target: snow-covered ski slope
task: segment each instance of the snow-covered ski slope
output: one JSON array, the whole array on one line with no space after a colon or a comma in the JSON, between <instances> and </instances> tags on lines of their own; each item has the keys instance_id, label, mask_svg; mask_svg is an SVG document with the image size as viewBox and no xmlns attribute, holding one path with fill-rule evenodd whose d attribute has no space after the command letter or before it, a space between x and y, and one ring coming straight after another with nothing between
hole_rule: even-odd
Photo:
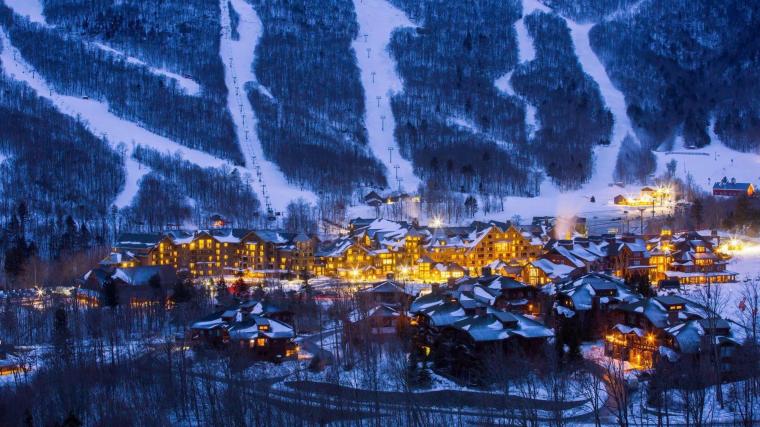
<instances>
[{"instance_id":1,"label":"snow-covered ski slope","mask_svg":"<svg viewBox=\"0 0 760 427\"><path fill-rule=\"evenodd\" d=\"M386 167L388 183L393 188L397 188L399 178L401 188L407 191L416 191L420 181L414 173L412 164L401 156L398 145L394 137L395 122L390 103L393 94L403 89L403 85L395 69L395 64L387 48L392 32L399 27L414 27L403 12L394 7L385 0L353 0L359 26L358 36L353 44L361 74L362 83L364 88L366 111L365 123L369 134L369 145L375 157L381 160Z\"/></svg>"},{"instance_id":2,"label":"snow-covered ski slope","mask_svg":"<svg viewBox=\"0 0 760 427\"><path fill-rule=\"evenodd\" d=\"M88 45L123 59L129 63L145 67L149 71L154 74L163 76L176 81L177 85L187 94L193 96L198 95L201 90L201 86L194 80L163 68L152 66L146 63L140 59L100 42L93 42ZM32 22L45 26L49 26L44 15L44 7L40 0L5 0L5 4L12 9L19 15L26 17Z\"/></svg>"},{"instance_id":3,"label":"snow-covered ski slope","mask_svg":"<svg viewBox=\"0 0 760 427\"><path fill-rule=\"evenodd\" d=\"M614 117L613 135L609 146L597 146L594 150L594 172L589 182L577 190L564 192L560 191L548 180L543 181L539 198L508 197L505 201L505 214L517 214L525 218L535 215L555 214L559 215L616 216L622 213L620 209L611 205L611 199L618 194L626 194L633 191L612 185L615 164L622 140L628 135L636 136L626 110L625 98L622 92L614 86L602 63L593 51L590 44L589 33L594 24L580 24L563 16L570 31L576 55L584 71L598 84L602 98ZM667 162L673 159L678 161L677 176L685 180L688 174L706 191L710 191L713 183L724 176L736 176L738 180L760 183L760 156L756 153L741 153L724 146L715 135L711 132L711 145L699 150L686 150L679 138L671 152L655 152L658 161L657 176L665 172ZM535 58L535 51L522 19L515 23L518 36L519 57L521 62ZM523 17L537 10L548 12L553 11L537 0L523 0ZM509 74L496 81L496 86L510 94L515 94L508 82ZM624 13L634 13L638 4L630 11L620 11L610 17L617 17ZM528 110L528 126L532 124ZM591 195L596 199L595 203L590 202Z\"/></svg>"},{"instance_id":4,"label":"snow-covered ski slope","mask_svg":"<svg viewBox=\"0 0 760 427\"><path fill-rule=\"evenodd\" d=\"M238 26L239 40L232 40L228 0L220 0L222 31L220 54L225 67L225 79L228 89L228 106L235 124L237 135L246 159L246 166L253 173L258 186L257 192L260 196L262 204L267 204L267 198L273 210L282 211L290 201L300 198L310 202L315 202L317 198L313 193L290 184L277 166L265 158L262 146L257 134L257 118L245 92L245 84L249 82L258 84L253 67L256 46L263 30L261 21L252 6L244 0L231 0L232 6L241 17ZM263 93L269 92L262 88Z\"/></svg>"},{"instance_id":5,"label":"snow-covered ski slope","mask_svg":"<svg viewBox=\"0 0 760 427\"><path fill-rule=\"evenodd\" d=\"M694 183L707 191L711 191L712 185L724 177L735 178L740 182L752 182L756 187L760 186L760 153L743 153L729 148L723 144L713 130L714 123L710 123L709 134L711 141L710 145L697 149L685 149L682 136L677 137L670 151L656 151L657 163L657 175L666 173L667 163L674 159L677 163L676 175L685 181L689 175Z\"/></svg>"},{"instance_id":6,"label":"snow-covered ski slope","mask_svg":"<svg viewBox=\"0 0 760 427\"><path fill-rule=\"evenodd\" d=\"M204 167L221 167L229 162L204 152L185 147L169 139L151 132L130 121L120 118L109 111L107 103L98 101L59 94L41 78L31 65L26 62L10 41L4 29L0 34L1 53L3 72L11 78L23 82L36 91L37 95L50 100L55 107L64 114L77 118L83 122L93 134L105 137L115 150L125 151L127 181L125 187L116 199L117 207L126 206L136 194L139 179L148 172L130 157L136 143L159 151L172 153L179 152L184 159Z\"/></svg>"},{"instance_id":7,"label":"snow-covered ski slope","mask_svg":"<svg viewBox=\"0 0 760 427\"><path fill-rule=\"evenodd\" d=\"M182 89L187 94L193 96L199 95L201 91L201 87L197 82L192 79L167 70L162 68L153 67L141 60L100 42L95 42L89 44L110 54L123 59L129 63L145 67L152 73L166 77L177 82L178 87Z\"/></svg>"},{"instance_id":8,"label":"snow-covered ski slope","mask_svg":"<svg viewBox=\"0 0 760 427\"><path fill-rule=\"evenodd\" d=\"M539 196L534 198L518 197L508 197L505 201L505 212L511 215L515 214L525 217L550 214L567 215L580 214L585 215L597 212L614 214L617 210L609 205L609 201L616 195L622 192L620 188L612 187L614 167L621 141L630 130L630 122L627 117L623 95L612 84L603 66L591 49L588 35L591 25L580 25L565 18L570 31L576 54L584 72L597 82L603 99L614 115L615 120L612 141L609 146L597 146L594 150L594 171L590 181L577 190L562 192L547 178L542 183ZM521 62L529 61L535 58L535 50L532 39L524 23L524 17L536 11L552 12L551 10L537 0L523 0L523 17L515 23L518 37L518 56ZM538 125L535 120L535 110L529 106L526 116L527 125L532 128ZM511 88L505 80L506 75L497 81L497 87L509 93ZM596 199L595 203L589 202L592 196Z\"/></svg>"}]
</instances>

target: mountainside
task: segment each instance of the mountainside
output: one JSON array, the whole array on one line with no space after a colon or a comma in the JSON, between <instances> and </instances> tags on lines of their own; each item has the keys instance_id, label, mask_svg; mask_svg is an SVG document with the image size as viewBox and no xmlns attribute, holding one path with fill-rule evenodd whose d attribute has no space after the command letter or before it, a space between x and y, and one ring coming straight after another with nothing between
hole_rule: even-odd
<instances>
[{"instance_id":1,"label":"mountainside","mask_svg":"<svg viewBox=\"0 0 760 427\"><path fill-rule=\"evenodd\" d=\"M760 162L760 43L755 36L760 24L760 4L728 0L719 2L707 0L474 0L470 2L427 0L97 0L0 0L1 45L0 102L0 225L5 224L23 199L35 220L28 231L33 234L69 216L80 223L103 222L103 239L119 226L157 228L172 224L201 223L217 213L241 225L266 226L298 198L319 207L321 212L356 204L371 189L399 189L454 203L468 199L489 201L483 215L527 213L537 206L582 205L593 195L607 195L610 182L644 183L676 159L675 174L704 187L728 174L755 183Z\"/></svg>"}]
</instances>

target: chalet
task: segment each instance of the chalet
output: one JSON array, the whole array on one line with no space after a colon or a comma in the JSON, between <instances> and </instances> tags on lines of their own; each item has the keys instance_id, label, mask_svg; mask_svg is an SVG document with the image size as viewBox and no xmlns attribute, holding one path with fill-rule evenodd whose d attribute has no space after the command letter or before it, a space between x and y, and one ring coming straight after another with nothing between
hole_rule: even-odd
<instances>
[{"instance_id":1,"label":"chalet","mask_svg":"<svg viewBox=\"0 0 760 427\"><path fill-rule=\"evenodd\" d=\"M415 296L406 290L402 284L389 280L376 283L367 288L361 290L357 293L357 297L365 307L377 305L381 304L399 309L407 309Z\"/></svg>"},{"instance_id":2,"label":"chalet","mask_svg":"<svg viewBox=\"0 0 760 427\"><path fill-rule=\"evenodd\" d=\"M720 347L719 354L724 359L722 365L726 371L730 369L730 355L738 344L733 338L728 322L709 312L705 307L678 296L660 296L644 299L615 307L610 314L610 326L605 337L605 352L610 356L627 361L636 367L649 368L662 356L673 362L683 359L692 360L703 356L707 349L711 347L710 342L714 342Z\"/></svg>"},{"instance_id":3,"label":"chalet","mask_svg":"<svg viewBox=\"0 0 760 427\"><path fill-rule=\"evenodd\" d=\"M502 310L519 313L537 315L541 312L541 305L538 288L505 276L484 274L482 278L474 279L478 284L490 290L497 292L494 302L494 306Z\"/></svg>"},{"instance_id":4,"label":"chalet","mask_svg":"<svg viewBox=\"0 0 760 427\"><path fill-rule=\"evenodd\" d=\"M150 265L126 268L107 269L99 267L86 273L83 278L82 297L86 298L88 294L92 299L101 294L107 281L112 281L116 287L119 299L123 303L138 304L161 300L168 296L177 280L177 274L172 266L163 266Z\"/></svg>"},{"instance_id":5,"label":"chalet","mask_svg":"<svg viewBox=\"0 0 760 427\"><path fill-rule=\"evenodd\" d=\"M479 384L485 381L483 365L487 358L503 357L517 350L524 352L538 351L545 340L554 335L552 331L540 323L520 314L503 311L493 306L496 294L478 284L467 283L456 290L422 296L415 300L410 311L414 317L411 324L417 328L415 340L423 356L432 358L437 369L471 384Z\"/></svg>"},{"instance_id":6,"label":"chalet","mask_svg":"<svg viewBox=\"0 0 760 427\"><path fill-rule=\"evenodd\" d=\"M123 233L118 236L112 251L119 253L127 253L136 258L136 263L150 265L149 259L151 254L156 248L159 242L164 237L160 234L152 233Z\"/></svg>"},{"instance_id":7,"label":"chalet","mask_svg":"<svg viewBox=\"0 0 760 427\"><path fill-rule=\"evenodd\" d=\"M228 349L238 351L255 360L265 360L274 361L297 357L298 348L295 342L295 332L291 326L280 321L255 313L257 304L235 306L213 313L191 324L189 338L194 344L219 349Z\"/></svg>"},{"instance_id":8,"label":"chalet","mask_svg":"<svg viewBox=\"0 0 760 427\"><path fill-rule=\"evenodd\" d=\"M720 181L713 184L713 195L718 196L723 196L738 197L743 196L752 197L755 192L755 188L753 184L749 183L736 182L735 177L729 180L725 177Z\"/></svg>"},{"instance_id":9,"label":"chalet","mask_svg":"<svg viewBox=\"0 0 760 427\"><path fill-rule=\"evenodd\" d=\"M607 323L606 319L612 309L619 305L639 300L640 296L627 286L623 280L609 275L598 273L590 273L576 279L555 285L551 288L546 289L546 293L554 293L556 302L555 309L558 315L573 319L579 323L580 329L586 333L588 339L593 339L602 335Z\"/></svg>"},{"instance_id":10,"label":"chalet","mask_svg":"<svg viewBox=\"0 0 760 427\"><path fill-rule=\"evenodd\" d=\"M398 305L388 305L380 303L365 311L360 309L355 311L350 314L344 333L347 339L354 342L369 338L378 339L387 339L396 336L399 332L400 328L405 317L399 309Z\"/></svg>"},{"instance_id":11,"label":"chalet","mask_svg":"<svg viewBox=\"0 0 760 427\"><path fill-rule=\"evenodd\" d=\"M652 267L649 262L650 257L645 240L641 237L630 234L625 234L619 239L614 236L607 237L608 242L606 255L608 267L616 276L628 278L635 276L647 276Z\"/></svg>"},{"instance_id":12,"label":"chalet","mask_svg":"<svg viewBox=\"0 0 760 427\"><path fill-rule=\"evenodd\" d=\"M732 282L736 280L737 273L727 270L727 255L717 253L716 249L720 244L720 238L716 235L705 236L694 231L672 236L666 231L659 236L649 240L650 260L653 268L650 272L650 278L657 281L662 280L677 281L681 284L696 284Z\"/></svg>"},{"instance_id":13,"label":"chalet","mask_svg":"<svg viewBox=\"0 0 760 427\"><path fill-rule=\"evenodd\" d=\"M533 286L542 286L551 283L555 283L582 275L584 271L583 267L574 266L561 263L555 263L549 259L542 257L527 264L523 267L522 274L522 281Z\"/></svg>"},{"instance_id":14,"label":"chalet","mask_svg":"<svg viewBox=\"0 0 760 427\"><path fill-rule=\"evenodd\" d=\"M385 199L376 192L372 191L366 195L363 199L364 203L370 206L374 207L378 207L382 205L385 201Z\"/></svg>"}]
</instances>

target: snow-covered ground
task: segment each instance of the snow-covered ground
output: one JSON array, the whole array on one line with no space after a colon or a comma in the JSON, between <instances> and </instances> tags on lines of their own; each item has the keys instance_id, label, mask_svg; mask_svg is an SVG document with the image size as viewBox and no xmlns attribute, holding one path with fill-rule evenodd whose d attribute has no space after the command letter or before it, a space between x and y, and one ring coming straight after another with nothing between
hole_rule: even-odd
<instances>
[{"instance_id":1,"label":"snow-covered ground","mask_svg":"<svg viewBox=\"0 0 760 427\"><path fill-rule=\"evenodd\" d=\"M499 217L517 215L526 218L538 215L552 215L619 216L622 210L610 204L613 197L626 191L619 188L611 186L614 167L621 141L630 130L630 122L627 117L623 95L612 84L603 66L591 49L588 36L591 25L581 25L566 19L575 48L576 54L584 72L589 75L599 84L603 99L615 117L615 125L611 144L607 147L599 146L595 148L595 167L590 181L577 190L562 192L549 179L545 179L540 188L540 196L534 198L518 197L509 197L505 199L505 212ZM523 0L523 17L515 23L518 43L518 56L520 63L535 59L535 48L524 22L524 17L536 11L550 12L551 10L537 0ZM529 132L534 132L537 126L535 107L529 105L525 114ZM510 73L497 80L495 85L507 94L515 94L509 83ZM596 199L595 203L589 202L592 196Z\"/></svg>"},{"instance_id":2,"label":"snow-covered ground","mask_svg":"<svg viewBox=\"0 0 760 427\"><path fill-rule=\"evenodd\" d=\"M44 8L42 2L39 0L4 0L5 4L21 16L28 17L30 21L41 24L46 25L46 20L43 13Z\"/></svg>"},{"instance_id":3,"label":"snow-covered ground","mask_svg":"<svg viewBox=\"0 0 760 427\"><path fill-rule=\"evenodd\" d=\"M740 182L752 182L757 188L760 184L760 152L754 152L744 153L730 149L723 144L713 130L713 123L708 131L712 142L708 146L698 149L689 149L684 147L683 138L677 137L671 151L655 151L658 163L657 175L666 173L666 164L672 160L677 160L676 175L685 181L689 174L697 185L711 193L712 185L724 177L730 178L734 177Z\"/></svg>"},{"instance_id":4,"label":"snow-covered ground","mask_svg":"<svg viewBox=\"0 0 760 427\"><path fill-rule=\"evenodd\" d=\"M257 118L244 90L245 84L249 82L257 83L253 68L256 45L263 31L261 22L252 6L244 0L231 0L232 7L241 16L237 30L240 36L238 41L232 39L228 0L220 0L222 31L220 54L225 67L225 79L228 89L228 104L246 160L246 165L256 179L262 204L266 204L267 195L273 210L283 211L291 200L302 198L310 202L317 201L314 193L291 185L277 166L265 158L262 146L257 134ZM266 89L259 85L263 93L269 93Z\"/></svg>"},{"instance_id":5,"label":"snow-covered ground","mask_svg":"<svg viewBox=\"0 0 760 427\"><path fill-rule=\"evenodd\" d=\"M375 157L381 160L385 166L389 185L395 189L398 185L397 176L401 181L401 188L407 191L416 191L420 182L414 174L412 163L403 158L394 137L394 130L396 125L389 101L394 94L404 88L395 68L395 63L387 48L392 32L399 27L414 27L404 13L383 0L353 0L359 26L358 36L353 45L361 73L361 77L365 95L366 114L365 121L369 136L369 145Z\"/></svg>"},{"instance_id":6,"label":"snow-covered ground","mask_svg":"<svg viewBox=\"0 0 760 427\"><path fill-rule=\"evenodd\" d=\"M25 60L11 43L6 33L1 30L0 37L2 65L4 73L14 79L25 83L41 97L49 99L56 108L63 113L81 120L93 134L105 137L114 149L125 152L125 157L130 158L135 142L162 152L180 152L184 159L204 167L221 167L229 162L199 150L187 148L167 138L151 132L134 123L119 117L109 111L107 103L94 100L62 95L53 90ZM126 186L117 197L117 206L121 207L129 203L136 193L139 179L146 173L145 168L139 168L135 161L126 160Z\"/></svg>"},{"instance_id":7,"label":"snow-covered ground","mask_svg":"<svg viewBox=\"0 0 760 427\"><path fill-rule=\"evenodd\" d=\"M187 94L193 96L199 95L201 91L201 87L197 82L192 79L167 70L162 68L154 67L147 64L143 61L135 57L129 55L124 52L99 42L94 42L89 45L93 46L110 54L123 59L129 63L146 67L153 74L164 76L175 81L179 87Z\"/></svg>"}]
</instances>

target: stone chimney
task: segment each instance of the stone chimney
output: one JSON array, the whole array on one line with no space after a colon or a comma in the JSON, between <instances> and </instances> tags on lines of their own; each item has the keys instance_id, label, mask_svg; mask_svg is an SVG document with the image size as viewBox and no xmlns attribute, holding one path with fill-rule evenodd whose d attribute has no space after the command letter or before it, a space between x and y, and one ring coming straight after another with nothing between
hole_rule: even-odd
<instances>
[{"instance_id":1,"label":"stone chimney","mask_svg":"<svg viewBox=\"0 0 760 427\"><path fill-rule=\"evenodd\" d=\"M490 267L483 267L481 270L481 276L484 277L489 277L492 275L492 271Z\"/></svg>"}]
</instances>

